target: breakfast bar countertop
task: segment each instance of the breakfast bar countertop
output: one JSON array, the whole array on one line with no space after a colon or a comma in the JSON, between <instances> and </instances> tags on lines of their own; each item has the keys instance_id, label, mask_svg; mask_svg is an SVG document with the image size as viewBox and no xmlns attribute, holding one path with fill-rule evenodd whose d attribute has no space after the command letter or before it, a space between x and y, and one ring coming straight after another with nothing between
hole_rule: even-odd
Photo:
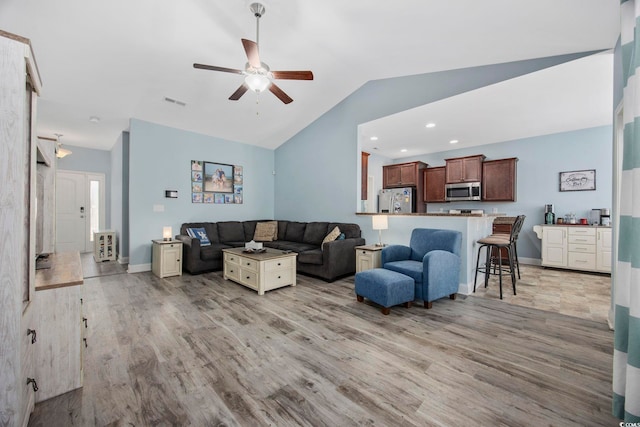
<instances>
[{"instance_id":1,"label":"breakfast bar countertop","mask_svg":"<svg viewBox=\"0 0 640 427\"><path fill-rule=\"evenodd\" d=\"M486 217L495 217L506 216L506 213L485 213L481 214L473 213L457 213L455 214L447 212L438 212L416 213L383 213L357 212L356 215L373 216L378 215L399 216L422 216L445 217L479 217L477 218Z\"/></svg>"}]
</instances>

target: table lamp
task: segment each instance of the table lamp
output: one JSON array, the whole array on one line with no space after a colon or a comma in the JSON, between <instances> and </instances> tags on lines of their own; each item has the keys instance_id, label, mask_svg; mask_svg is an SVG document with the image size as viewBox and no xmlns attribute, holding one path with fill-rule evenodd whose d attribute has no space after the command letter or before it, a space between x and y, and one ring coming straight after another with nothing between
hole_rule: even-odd
<instances>
[{"instance_id":1,"label":"table lamp","mask_svg":"<svg viewBox=\"0 0 640 427\"><path fill-rule=\"evenodd\" d=\"M172 238L172 227L170 226L164 226L163 229L163 240L168 241L170 241Z\"/></svg>"},{"instance_id":2,"label":"table lamp","mask_svg":"<svg viewBox=\"0 0 640 427\"><path fill-rule=\"evenodd\" d=\"M379 234L379 242L375 245L381 247L385 245L381 242L381 230L385 230L388 229L388 219L387 215L375 215L373 216L372 217L372 227L374 230L378 230Z\"/></svg>"}]
</instances>

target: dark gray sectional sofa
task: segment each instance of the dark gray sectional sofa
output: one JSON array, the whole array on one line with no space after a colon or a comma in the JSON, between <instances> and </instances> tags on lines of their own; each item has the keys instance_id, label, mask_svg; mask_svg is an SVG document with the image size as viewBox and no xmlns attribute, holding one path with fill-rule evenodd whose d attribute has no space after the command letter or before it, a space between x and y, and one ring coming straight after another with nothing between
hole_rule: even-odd
<instances>
[{"instance_id":1,"label":"dark gray sectional sofa","mask_svg":"<svg viewBox=\"0 0 640 427\"><path fill-rule=\"evenodd\" d=\"M355 273L355 246L365 244L359 225L351 223L317 222L302 222L278 220L278 236L276 240L262 243L266 247L297 252L297 272L319 277L327 281L332 281L339 277ZM183 242L183 269L192 274L221 270L223 266L222 248L243 247L246 242L253 240L257 222L272 220L252 220L250 221L232 221L185 223L181 226L180 234L175 238ZM199 240L189 237L186 228L204 228L211 243L211 246L201 246ZM336 225L344 235L343 239L322 244L323 239Z\"/></svg>"}]
</instances>

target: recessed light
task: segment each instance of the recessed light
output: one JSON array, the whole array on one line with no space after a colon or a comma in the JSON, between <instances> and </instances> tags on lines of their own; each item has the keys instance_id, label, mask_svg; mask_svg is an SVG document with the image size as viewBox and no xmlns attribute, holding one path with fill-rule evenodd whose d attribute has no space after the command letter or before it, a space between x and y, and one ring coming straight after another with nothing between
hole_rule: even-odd
<instances>
[{"instance_id":1,"label":"recessed light","mask_svg":"<svg viewBox=\"0 0 640 427\"><path fill-rule=\"evenodd\" d=\"M432 128L436 126L436 124L434 123L428 123L427 125L426 123L426 128Z\"/></svg>"},{"instance_id":2,"label":"recessed light","mask_svg":"<svg viewBox=\"0 0 640 427\"><path fill-rule=\"evenodd\" d=\"M452 144L455 144L459 142L459 141L454 139L454 140L449 141L451 145Z\"/></svg>"},{"instance_id":3,"label":"recessed light","mask_svg":"<svg viewBox=\"0 0 640 427\"><path fill-rule=\"evenodd\" d=\"M89 121L93 123L98 123L100 120L100 118L96 116L90 116Z\"/></svg>"},{"instance_id":4,"label":"recessed light","mask_svg":"<svg viewBox=\"0 0 640 427\"><path fill-rule=\"evenodd\" d=\"M373 141L377 141L378 139L378 137L377 136L374 136L370 137L370 140Z\"/></svg>"},{"instance_id":5,"label":"recessed light","mask_svg":"<svg viewBox=\"0 0 640 427\"><path fill-rule=\"evenodd\" d=\"M399 151L404 152L402 153L409 151L406 149L402 149Z\"/></svg>"}]
</instances>

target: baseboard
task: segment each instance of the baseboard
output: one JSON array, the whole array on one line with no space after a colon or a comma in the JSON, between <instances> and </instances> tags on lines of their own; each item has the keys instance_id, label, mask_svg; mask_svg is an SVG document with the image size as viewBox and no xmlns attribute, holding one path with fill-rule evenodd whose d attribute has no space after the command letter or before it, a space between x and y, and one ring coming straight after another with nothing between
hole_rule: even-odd
<instances>
[{"instance_id":1,"label":"baseboard","mask_svg":"<svg viewBox=\"0 0 640 427\"><path fill-rule=\"evenodd\" d=\"M127 272L130 273L137 273L151 271L151 263L146 263L148 264L143 264L133 265L129 264Z\"/></svg>"},{"instance_id":2,"label":"baseboard","mask_svg":"<svg viewBox=\"0 0 640 427\"><path fill-rule=\"evenodd\" d=\"M538 266L541 266L541 259L519 257L519 262L522 264Z\"/></svg>"},{"instance_id":3,"label":"baseboard","mask_svg":"<svg viewBox=\"0 0 640 427\"><path fill-rule=\"evenodd\" d=\"M118 263L121 264L128 264L129 262L129 257L118 257Z\"/></svg>"}]
</instances>

